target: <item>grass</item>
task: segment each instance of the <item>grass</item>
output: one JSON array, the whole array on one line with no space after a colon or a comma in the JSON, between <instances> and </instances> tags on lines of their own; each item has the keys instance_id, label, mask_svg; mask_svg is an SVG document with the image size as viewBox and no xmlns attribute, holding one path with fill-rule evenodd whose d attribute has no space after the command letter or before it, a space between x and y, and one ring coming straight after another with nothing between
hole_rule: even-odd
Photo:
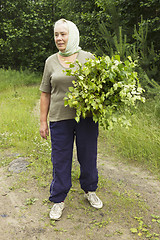
<instances>
[{"instance_id":1,"label":"grass","mask_svg":"<svg viewBox=\"0 0 160 240\"><path fill-rule=\"evenodd\" d=\"M22 73L1 70L2 74L0 80L0 86L3 86L0 92L0 105L1 109L0 120L0 138L1 152L8 150L22 155L29 156L30 160L30 166L29 171L18 175L17 183L13 183L13 190L18 189L22 189L27 192L26 189L30 189L27 184L34 181L42 191L49 187L52 176L52 168L50 158L50 139L46 140L41 139L39 132L39 121L37 117L38 113L35 111L40 94L39 90L40 78L33 81L38 83L38 85L28 85L28 80L30 77ZM137 237L139 232L144 236L141 225L145 225L145 220L140 221L140 217L148 215L145 205L134 191L126 191L124 184L118 184L106 178L100 176L99 181L99 196L104 200L104 208L99 212L92 209L84 203L83 193L79 186L78 180L79 174L79 167L74 160L73 165L72 176L73 186L67 197L66 202L70 210L67 214L67 222L71 219L77 222L77 227L82 228L85 223L86 229L86 234L88 234L88 239L94 235L93 231L101 229L106 229L108 225L117 224L122 220L126 219L125 223L128 228L137 231ZM159 145L160 141L159 115L152 110L157 106L157 101L151 100L144 105L140 105L132 117L132 127L128 129L121 128L120 126L116 126L113 131L105 131L100 128L99 145L99 151L104 155L109 152L116 155L120 155L124 157L126 161L132 162L135 164L142 165L146 168L156 173L159 173L160 167L160 149ZM35 203L36 197L32 196L26 199L26 203L29 207ZM23 79L23 83L18 82L16 86L16 79L19 73ZM55 231L63 232L63 229L59 228L57 223L52 223L53 227L56 226ZM4 158L0 165L7 165L10 160ZM115 229L113 234L118 235L122 234L119 229ZM43 199L42 204L50 205L45 198ZM151 224L156 224L159 220L159 215L157 220ZM149 218L152 216L147 216L147 223ZM149 228L147 228L147 234L149 234Z\"/></svg>"},{"instance_id":2,"label":"grass","mask_svg":"<svg viewBox=\"0 0 160 240\"><path fill-rule=\"evenodd\" d=\"M26 70L27 71L19 71L8 69L9 70L1 69L0 70L0 92L5 91L3 90L13 89L14 91L15 96L16 94L17 88L23 86L27 86L34 85L40 82L40 77L38 74L32 73Z\"/></svg>"},{"instance_id":3,"label":"grass","mask_svg":"<svg viewBox=\"0 0 160 240\"><path fill-rule=\"evenodd\" d=\"M1 135L0 136L0 141L2 146L13 146L14 148L21 149L26 152L27 148L31 149L32 148L31 143L35 137L35 133L37 133L37 123L33 117L32 111L35 104L35 100L39 98L39 93L37 87L24 87L22 88L17 88L17 93L16 97L14 94L14 90L10 89L0 94L1 113L0 118L1 125L0 130Z\"/></svg>"},{"instance_id":4,"label":"grass","mask_svg":"<svg viewBox=\"0 0 160 240\"><path fill-rule=\"evenodd\" d=\"M140 104L131 117L132 122L132 126L128 129L123 127L117 126L111 131L105 131L101 128L100 134L100 138L107 142L108 148L112 152L114 148L114 152L116 155L124 157L124 159L137 165L140 165L157 174L160 174L160 115L153 111L157 105L157 101L150 99L144 104Z\"/></svg>"}]
</instances>

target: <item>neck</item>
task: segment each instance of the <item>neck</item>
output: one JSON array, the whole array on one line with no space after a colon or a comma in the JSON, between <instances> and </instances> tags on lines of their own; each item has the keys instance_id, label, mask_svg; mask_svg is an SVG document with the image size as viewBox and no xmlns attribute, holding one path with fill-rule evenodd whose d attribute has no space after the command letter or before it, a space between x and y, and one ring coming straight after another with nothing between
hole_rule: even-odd
<instances>
[{"instance_id":1,"label":"neck","mask_svg":"<svg viewBox=\"0 0 160 240\"><path fill-rule=\"evenodd\" d=\"M59 53L57 54L59 62L65 67L69 67L70 63L74 63L77 57L78 53L75 53L69 56L61 56Z\"/></svg>"}]
</instances>

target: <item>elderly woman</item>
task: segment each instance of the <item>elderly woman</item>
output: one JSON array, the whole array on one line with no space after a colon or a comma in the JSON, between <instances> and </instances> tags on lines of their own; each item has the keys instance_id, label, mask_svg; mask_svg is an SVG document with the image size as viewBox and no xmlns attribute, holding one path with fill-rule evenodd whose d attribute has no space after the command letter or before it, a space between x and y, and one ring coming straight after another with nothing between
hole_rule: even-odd
<instances>
[{"instance_id":1,"label":"elderly woman","mask_svg":"<svg viewBox=\"0 0 160 240\"><path fill-rule=\"evenodd\" d=\"M101 200L97 196L95 192L97 188L98 181L97 160L97 148L98 128L98 124L93 121L91 115L88 115L85 119L81 118L80 122L76 123L75 118L76 114L75 109L64 106L64 97L70 86L72 86L73 76L66 76L64 70L69 68L69 63L74 63L77 58L83 65L89 58L93 58L93 54L82 50L79 46L79 32L76 26L73 22L63 19L59 19L54 26L54 37L56 46L59 52L50 56L46 61L42 80L40 88L41 92L40 107L40 133L42 138L47 139L49 132L47 121L47 117L49 113L50 130L52 149L51 157L53 165L53 180L50 187L50 195L49 200L54 203L50 213L50 219L58 220L61 217L64 206L64 201L72 185L71 180L71 170L72 164L73 144L75 138L77 151L77 156L80 166L80 178L79 178L81 187L84 191L84 196L94 208L102 208L103 204Z\"/></svg>"}]
</instances>

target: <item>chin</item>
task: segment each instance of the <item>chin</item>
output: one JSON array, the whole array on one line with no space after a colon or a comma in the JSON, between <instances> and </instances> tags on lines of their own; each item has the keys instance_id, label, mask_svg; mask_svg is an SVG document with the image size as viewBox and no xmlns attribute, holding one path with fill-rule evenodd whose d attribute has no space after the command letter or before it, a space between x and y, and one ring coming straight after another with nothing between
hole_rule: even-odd
<instances>
[{"instance_id":1,"label":"chin","mask_svg":"<svg viewBox=\"0 0 160 240\"><path fill-rule=\"evenodd\" d=\"M60 52L65 53L65 50L63 49L59 49L59 51L62 51Z\"/></svg>"}]
</instances>

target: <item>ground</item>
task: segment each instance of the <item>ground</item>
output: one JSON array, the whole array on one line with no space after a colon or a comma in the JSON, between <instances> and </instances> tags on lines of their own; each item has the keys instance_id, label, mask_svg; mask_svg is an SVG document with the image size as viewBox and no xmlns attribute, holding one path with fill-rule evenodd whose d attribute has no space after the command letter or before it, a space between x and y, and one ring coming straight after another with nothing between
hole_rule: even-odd
<instances>
[{"instance_id":1,"label":"ground","mask_svg":"<svg viewBox=\"0 0 160 240\"><path fill-rule=\"evenodd\" d=\"M82 240L94 239L99 240L105 239L109 240L160 239L158 235L160 231L160 182L150 173L139 167L136 167L131 164L126 163L119 158L107 155L107 150L104 143L103 147L98 154L98 166L100 178L99 181L99 188L96 194L103 200L104 206L101 210L92 209L84 198L83 193L79 186L78 180L73 182L73 186L65 202L65 207L61 221L50 221L48 215L52 204L48 202L49 190L49 183L46 187L38 185L36 180L30 175L31 169L30 166L25 172L17 173L8 171L9 165L1 166L0 171L0 239L15 240L33 240L37 239L42 240ZM7 159L13 160L20 156L16 153L12 153L7 150L2 152L0 155L1 162ZM72 167L77 169L77 163ZM131 232L138 231L135 233Z\"/></svg>"}]
</instances>

